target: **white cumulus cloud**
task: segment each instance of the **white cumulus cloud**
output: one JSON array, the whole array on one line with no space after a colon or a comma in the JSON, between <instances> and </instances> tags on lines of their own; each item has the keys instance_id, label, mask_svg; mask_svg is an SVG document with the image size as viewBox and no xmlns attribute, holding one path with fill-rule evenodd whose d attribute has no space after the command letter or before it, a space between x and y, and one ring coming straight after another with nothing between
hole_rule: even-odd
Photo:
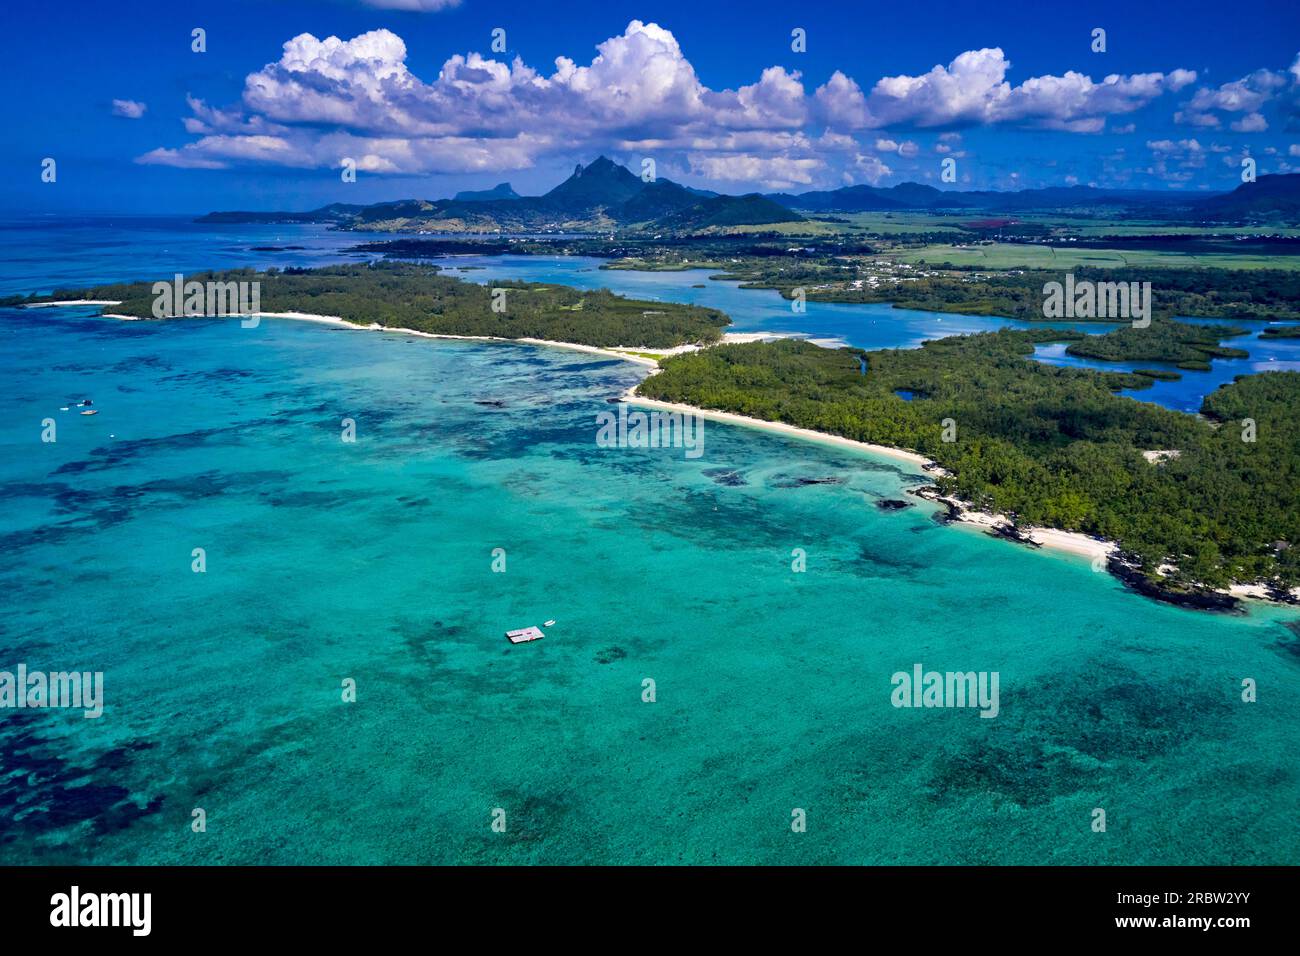
<instances>
[{"instance_id":1,"label":"white cumulus cloud","mask_svg":"<svg viewBox=\"0 0 1300 956\"><path fill-rule=\"evenodd\" d=\"M116 116L132 119L138 119L142 118L147 109L147 105L142 102L120 99L112 99L112 113Z\"/></svg>"},{"instance_id":2,"label":"white cumulus cloud","mask_svg":"<svg viewBox=\"0 0 1300 956\"><path fill-rule=\"evenodd\" d=\"M923 75L902 75L880 78L867 94L854 81L838 70L814 95L828 124L848 128L876 128L896 126L935 127L961 125L1013 123L1080 132L1100 132L1106 116L1135 111L1166 92L1179 90L1195 80L1195 72L1178 68L1169 73L1110 74L1098 82L1078 72L1032 77L1014 86L1006 79L1011 63L999 47L961 53L946 66L937 65Z\"/></svg>"}]
</instances>

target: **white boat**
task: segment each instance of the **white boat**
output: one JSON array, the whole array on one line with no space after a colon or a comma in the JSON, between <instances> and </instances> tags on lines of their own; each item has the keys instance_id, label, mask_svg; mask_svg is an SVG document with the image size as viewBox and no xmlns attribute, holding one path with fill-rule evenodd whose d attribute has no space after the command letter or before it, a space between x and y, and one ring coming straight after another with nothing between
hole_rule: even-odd
<instances>
[{"instance_id":1,"label":"white boat","mask_svg":"<svg viewBox=\"0 0 1300 956\"><path fill-rule=\"evenodd\" d=\"M556 622L554 619L545 621L543 626L548 627L554 626Z\"/></svg>"}]
</instances>

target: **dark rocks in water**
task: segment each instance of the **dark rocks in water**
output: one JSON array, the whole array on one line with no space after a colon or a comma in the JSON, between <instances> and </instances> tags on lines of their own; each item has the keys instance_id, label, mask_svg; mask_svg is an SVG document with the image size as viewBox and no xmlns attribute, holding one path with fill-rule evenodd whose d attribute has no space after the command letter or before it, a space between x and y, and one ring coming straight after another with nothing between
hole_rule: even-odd
<instances>
[{"instance_id":1,"label":"dark rocks in water","mask_svg":"<svg viewBox=\"0 0 1300 956\"><path fill-rule=\"evenodd\" d=\"M622 648L615 646L599 650L594 658L595 662L602 665L611 663L626 658L627 654Z\"/></svg>"},{"instance_id":2,"label":"dark rocks in water","mask_svg":"<svg viewBox=\"0 0 1300 956\"><path fill-rule=\"evenodd\" d=\"M1293 636L1281 641L1277 648L1300 661L1300 622L1287 622L1284 626Z\"/></svg>"},{"instance_id":3,"label":"dark rocks in water","mask_svg":"<svg viewBox=\"0 0 1300 956\"><path fill-rule=\"evenodd\" d=\"M1013 524L1002 524L990 528L987 533L991 536L1038 548L1043 547L1040 543L1033 540Z\"/></svg>"},{"instance_id":4,"label":"dark rocks in water","mask_svg":"<svg viewBox=\"0 0 1300 956\"><path fill-rule=\"evenodd\" d=\"M844 479L839 477L816 478L800 476L794 477L783 476L776 479L773 483L776 488L790 488L820 485L839 485L844 483Z\"/></svg>"},{"instance_id":5,"label":"dark rocks in water","mask_svg":"<svg viewBox=\"0 0 1300 956\"><path fill-rule=\"evenodd\" d=\"M1269 600L1279 603L1294 605L1300 605L1300 602L1292 591L1274 582L1270 582L1267 587L1267 592Z\"/></svg>"},{"instance_id":6,"label":"dark rocks in water","mask_svg":"<svg viewBox=\"0 0 1300 956\"><path fill-rule=\"evenodd\" d=\"M612 397L605 399L606 403L613 404L619 404L624 400L620 397Z\"/></svg>"},{"instance_id":7,"label":"dark rocks in water","mask_svg":"<svg viewBox=\"0 0 1300 956\"><path fill-rule=\"evenodd\" d=\"M139 820L162 813L163 795L151 797L141 806L143 796L119 784L117 777L129 776L139 754L156 746L145 740L132 740L101 753L90 763L74 764L63 744L41 734L38 716L18 710L5 718L5 735L0 740L0 766L6 767L6 775L0 778L0 820L6 821L0 829L0 844L9 842L17 832L41 838L75 826L95 838L126 830ZM14 821L21 821L18 826L9 826Z\"/></svg>"},{"instance_id":8,"label":"dark rocks in water","mask_svg":"<svg viewBox=\"0 0 1300 956\"><path fill-rule=\"evenodd\" d=\"M730 487L737 487L746 485L747 481L740 472L734 469L722 468L711 468L703 470L703 474L719 485Z\"/></svg>"},{"instance_id":9,"label":"dark rocks in water","mask_svg":"<svg viewBox=\"0 0 1300 956\"><path fill-rule=\"evenodd\" d=\"M902 510L913 507L912 503L898 499L879 499L874 503L878 509L885 511L895 511Z\"/></svg>"},{"instance_id":10,"label":"dark rocks in water","mask_svg":"<svg viewBox=\"0 0 1300 956\"><path fill-rule=\"evenodd\" d=\"M498 408L502 408L506 407L506 403L502 400L475 400L474 404L482 406L486 406Z\"/></svg>"},{"instance_id":11,"label":"dark rocks in water","mask_svg":"<svg viewBox=\"0 0 1300 956\"><path fill-rule=\"evenodd\" d=\"M910 489L908 489L908 493L925 500L936 502L945 506L945 510L935 513L932 518L937 524L947 524L959 520L961 516L961 509L952 501L944 497L937 486L928 485Z\"/></svg>"},{"instance_id":12,"label":"dark rocks in water","mask_svg":"<svg viewBox=\"0 0 1300 956\"><path fill-rule=\"evenodd\" d=\"M1112 555L1108 560L1107 569L1127 587L1143 595L1162 602L1191 609L1227 612L1239 611L1241 602L1234 596L1204 589L1185 591L1179 591L1164 587L1148 578L1139 568L1120 557Z\"/></svg>"}]
</instances>

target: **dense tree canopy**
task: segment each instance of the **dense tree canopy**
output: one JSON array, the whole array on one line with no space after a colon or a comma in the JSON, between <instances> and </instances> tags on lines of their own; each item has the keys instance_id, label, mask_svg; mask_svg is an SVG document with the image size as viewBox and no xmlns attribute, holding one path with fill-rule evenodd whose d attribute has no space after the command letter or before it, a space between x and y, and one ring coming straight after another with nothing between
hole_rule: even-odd
<instances>
[{"instance_id":1,"label":"dense tree canopy","mask_svg":"<svg viewBox=\"0 0 1300 956\"><path fill-rule=\"evenodd\" d=\"M564 286L519 282L497 282L493 288L504 289L504 311L494 311L492 288L440 275L436 266L394 262L260 272L244 270L189 275L186 281L259 281L262 312L299 312L339 317L356 324L407 328L438 334L548 339L604 347L669 348L683 344L717 342L730 319L717 310L682 304L631 300L604 290L583 291ZM123 302L114 311L147 318L153 316L152 282L142 282L76 290L61 290L43 299L109 299Z\"/></svg>"}]
</instances>

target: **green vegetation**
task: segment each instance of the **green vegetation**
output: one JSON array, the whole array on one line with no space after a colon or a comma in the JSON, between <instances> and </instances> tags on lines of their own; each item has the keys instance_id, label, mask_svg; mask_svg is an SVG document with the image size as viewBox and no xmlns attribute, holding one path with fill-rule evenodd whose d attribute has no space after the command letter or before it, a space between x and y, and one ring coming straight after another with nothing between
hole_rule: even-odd
<instances>
[{"instance_id":1,"label":"green vegetation","mask_svg":"<svg viewBox=\"0 0 1300 956\"><path fill-rule=\"evenodd\" d=\"M1261 335L1266 338L1300 338L1300 325L1293 325L1289 326L1270 326L1265 328Z\"/></svg>"},{"instance_id":2,"label":"green vegetation","mask_svg":"<svg viewBox=\"0 0 1300 956\"><path fill-rule=\"evenodd\" d=\"M1101 248L1064 242L1055 244L1035 243L933 244L896 252L897 260L918 265L995 270L1018 269L1047 269L1075 271L1087 268L1135 269L1212 267L1223 269L1300 269L1300 257L1259 254L1239 254L1230 243L1224 243L1221 248L1188 252L1177 249Z\"/></svg>"},{"instance_id":3,"label":"green vegetation","mask_svg":"<svg viewBox=\"0 0 1300 956\"><path fill-rule=\"evenodd\" d=\"M671 348L683 344L717 342L730 319L716 310L687 305L626 299L606 290L582 291L563 286L505 282L493 286L505 290L505 312L493 312L491 288L439 275L435 266L390 262L336 266L310 270L292 269L259 273L247 270L190 275L187 281L260 281L260 307L263 312L298 312L339 317L357 324L407 328L436 334L548 339L602 347ZM145 282L63 291L31 301L83 298L122 300L114 312L147 318L153 315L152 283Z\"/></svg>"},{"instance_id":4,"label":"green vegetation","mask_svg":"<svg viewBox=\"0 0 1300 956\"><path fill-rule=\"evenodd\" d=\"M788 299L796 288L804 285L809 301L846 302L890 302L898 307L1007 317L1028 321L1043 321L1044 284L1063 281L1063 272L1028 271L994 274L969 271L922 271L896 272L873 285L862 281L869 273L864 264L845 257L804 260L747 259L729 268L726 278L741 279L747 287L779 289ZM1112 270L1083 268L1071 270L1077 282L1150 281L1153 315L1262 320L1300 320L1300 271L1162 268L1140 269L1119 278Z\"/></svg>"},{"instance_id":5,"label":"green vegetation","mask_svg":"<svg viewBox=\"0 0 1300 956\"><path fill-rule=\"evenodd\" d=\"M1117 540L1150 578L1167 559L1177 566L1166 583L1182 587L1268 580L1292 587L1300 582L1300 539L1300 425L1293 412L1300 403L1300 373L1271 373L1243 378L1206 399L1204 412L1224 425L1115 395L1114 391L1151 383L1145 376L1049 366L1026 360L1036 344L1072 335L1047 330L1003 331L931 341L918 349L864 352L856 349L827 350L799 341L726 345L662 360L663 371L640 385L641 395L793 424L858 440L916 450L941 464L953 474L938 481L943 491L1032 524L1075 530ZM1178 449L1182 454L1159 465L1144 460L1141 450ZM1259 440L1243 442L1239 420L1254 420ZM956 442L943 442L943 419L956 422ZM896 389L913 393L909 402L894 394Z\"/></svg>"},{"instance_id":6,"label":"green vegetation","mask_svg":"<svg viewBox=\"0 0 1300 956\"><path fill-rule=\"evenodd\" d=\"M1155 319L1145 328L1121 327L1103 335L1095 335L1073 342L1067 349L1068 354L1106 361L1157 361L1174 363L1185 369L1207 370L1211 358L1245 358L1250 354L1246 351L1219 345L1221 339L1248 334L1246 329L1225 325L1193 325L1165 319Z\"/></svg>"}]
</instances>

